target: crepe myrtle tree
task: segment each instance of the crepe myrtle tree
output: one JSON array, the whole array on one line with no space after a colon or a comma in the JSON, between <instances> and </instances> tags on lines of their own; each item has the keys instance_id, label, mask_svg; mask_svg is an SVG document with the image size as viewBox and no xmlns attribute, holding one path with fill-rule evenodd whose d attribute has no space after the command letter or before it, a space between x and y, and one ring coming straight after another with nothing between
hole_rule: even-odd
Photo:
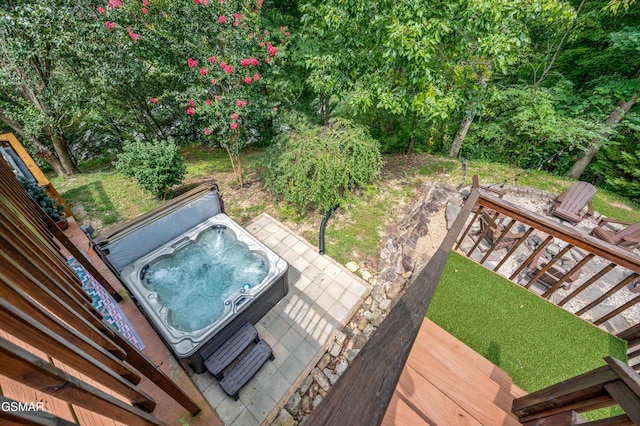
<instances>
[{"instance_id":1,"label":"crepe myrtle tree","mask_svg":"<svg viewBox=\"0 0 640 426\"><path fill-rule=\"evenodd\" d=\"M172 68L182 81L185 90L178 93L169 90L148 94L149 103L152 108L161 108L164 101L168 103L176 100L183 106L186 116L202 124L202 136L217 143L227 151L239 185L244 186L240 155L243 148L254 140L255 125L261 120L271 118L278 110L277 106L269 101L269 78L284 60L289 31L284 26L271 30L262 28L261 12L264 0L197 0L189 1L147 0L135 1L109 0L105 5L96 7L96 18L103 22L104 31L120 32L122 39L140 49L142 57L150 66Z\"/></svg>"}]
</instances>

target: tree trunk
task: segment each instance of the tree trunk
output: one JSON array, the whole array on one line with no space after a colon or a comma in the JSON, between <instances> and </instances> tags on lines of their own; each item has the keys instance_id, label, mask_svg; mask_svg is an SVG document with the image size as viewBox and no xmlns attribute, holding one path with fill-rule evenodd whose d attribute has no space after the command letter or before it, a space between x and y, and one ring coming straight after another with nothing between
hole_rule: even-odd
<instances>
[{"instance_id":1,"label":"tree trunk","mask_svg":"<svg viewBox=\"0 0 640 426\"><path fill-rule=\"evenodd\" d=\"M594 139L591 144L587 149L584 156L575 162L568 174L571 177L578 180L591 162L600 148L604 140L608 139L610 132L604 131L599 138ZM629 101L620 102L614 111L606 118L605 123L609 128L614 128L619 122L623 120L630 109L636 103L640 93L636 92Z\"/></svg>"},{"instance_id":2,"label":"tree trunk","mask_svg":"<svg viewBox=\"0 0 640 426\"><path fill-rule=\"evenodd\" d=\"M321 124L324 126L328 124L330 115L330 112L329 97L325 95L321 94L320 97L320 109L319 113L320 113Z\"/></svg>"},{"instance_id":3,"label":"tree trunk","mask_svg":"<svg viewBox=\"0 0 640 426\"><path fill-rule=\"evenodd\" d=\"M64 175L71 175L80 173L75 163L71 157L66 139L61 132L58 134L52 134L51 139L52 143L59 160L62 166Z\"/></svg>"},{"instance_id":4,"label":"tree trunk","mask_svg":"<svg viewBox=\"0 0 640 426\"><path fill-rule=\"evenodd\" d=\"M417 122L418 124L418 111L414 110L413 114L413 118L411 127L410 138L406 152L406 154L409 154L413 152L415 141Z\"/></svg>"},{"instance_id":5,"label":"tree trunk","mask_svg":"<svg viewBox=\"0 0 640 426\"><path fill-rule=\"evenodd\" d=\"M473 114L468 113L463 119L461 123L458 131L453 141L450 151L449 156L452 158L456 158L458 155L462 144L473 120Z\"/></svg>"}]
</instances>

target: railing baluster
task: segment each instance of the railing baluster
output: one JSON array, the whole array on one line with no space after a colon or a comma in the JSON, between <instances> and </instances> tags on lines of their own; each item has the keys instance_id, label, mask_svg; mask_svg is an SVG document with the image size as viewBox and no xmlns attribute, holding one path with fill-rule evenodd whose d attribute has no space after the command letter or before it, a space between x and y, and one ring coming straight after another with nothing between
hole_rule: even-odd
<instances>
[{"instance_id":1,"label":"railing baluster","mask_svg":"<svg viewBox=\"0 0 640 426\"><path fill-rule=\"evenodd\" d=\"M544 293L542 295L543 298L547 298L557 290L561 286L566 282L569 277L570 277L575 273L581 270L595 255L591 254L591 253L586 256L579 262L568 272L555 284Z\"/></svg>"},{"instance_id":2,"label":"railing baluster","mask_svg":"<svg viewBox=\"0 0 640 426\"><path fill-rule=\"evenodd\" d=\"M519 267L515 270L509 278L512 281L532 262L536 255L538 255L541 251L545 249L548 244L553 240L553 236L548 236L542 244L538 247L536 249Z\"/></svg>"},{"instance_id":3,"label":"railing baluster","mask_svg":"<svg viewBox=\"0 0 640 426\"><path fill-rule=\"evenodd\" d=\"M584 283L574 291L570 294L566 296L563 300L558 303L558 306L562 306L574 298L578 295L588 287L617 266L615 263L610 263L596 274Z\"/></svg>"},{"instance_id":4,"label":"railing baluster","mask_svg":"<svg viewBox=\"0 0 640 426\"><path fill-rule=\"evenodd\" d=\"M596 306L608 298L613 294L634 280L638 277L638 273L632 273L625 278L612 288L601 296L577 312L576 311L576 315L579 316L583 314Z\"/></svg>"},{"instance_id":5,"label":"railing baluster","mask_svg":"<svg viewBox=\"0 0 640 426\"><path fill-rule=\"evenodd\" d=\"M524 288L528 288L541 277L559 260L569 251L574 247L569 244L562 249L558 254L547 262L530 280Z\"/></svg>"},{"instance_id":6,"label":"railing baluster","mask_svg":"<svg viewBox=\"0 0 640 426\"><path fill-rule=\"evenodd\" d=\"M530 235L534 231L534 227L529 227L525 232L525 234L516 242L514 244L509 250L503 258L493 270L496 273L500 268L512 255L517 249Z\"/></svg>"}]
</instances>

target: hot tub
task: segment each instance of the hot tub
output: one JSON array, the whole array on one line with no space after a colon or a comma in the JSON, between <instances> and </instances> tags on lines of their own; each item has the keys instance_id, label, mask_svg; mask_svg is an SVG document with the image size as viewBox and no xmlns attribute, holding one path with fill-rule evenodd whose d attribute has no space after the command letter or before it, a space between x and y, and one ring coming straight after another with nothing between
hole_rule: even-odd
<instances>
[{"instance_id":1,"label":"hot tub","mask_svg":"<svg viewBox=\"0 0 640 426\"><path fill-rule=\"evenodd\" d=\"M141 309L177 359L186 363L197 373L205 373L204 360L246 322L257 323L288 291L288 263L219 210L217 192L201 196L180 208L173 207L167 214L153 213L150 220L144 220L117 232L97 244L97 248L110 264Z\"/></svg>"},{"instance_id":2,"label":"hot tub","mask_svg":"<svg viewBox=\"0 0 640 426\"><path fill-rule=\"evenodd\" d=\"M235 321L234 331L246 321L256 322L278 302L288 291L286 262L227 216L221 213L209 219L124 268L120 276L141 307L177 357L186 361L197 372L204 372L202 349L211 352L224 341L224 330ZM230 265L225 259L233 259Z\"/></svg>"}]
</instances>

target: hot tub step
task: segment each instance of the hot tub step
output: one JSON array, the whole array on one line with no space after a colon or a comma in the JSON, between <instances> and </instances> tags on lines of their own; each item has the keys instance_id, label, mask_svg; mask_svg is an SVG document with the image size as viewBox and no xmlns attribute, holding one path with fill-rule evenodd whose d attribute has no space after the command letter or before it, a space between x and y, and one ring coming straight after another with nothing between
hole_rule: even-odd
<instances>
[{"instance_id":1,"label":"hot tub step","mask_svg":"<svg viewBox=\"0 0 640 426\"><path fill-rule=\"evenodd\" d=\"M251 323L247 322L215 351L207 357L204 363L208 371L220 381L223 377L222 371L226 368L250 345L252 341L258 343L259 339L257 331Z\"/></svg>"},{"instance_id":2,"label":"hot tub step","mask_svg":"<svg viewBox=\"0 0 640 426\"><path fill-rule=\"evenodd\" d=\"M226 393L237 401L240 398L238 394L240 390L259 370L268 359L273 360L274 358L271 347L263 340L260 340L252 350L238 362L220 382L220 385Z\"/></svg>"}]
</instances>

